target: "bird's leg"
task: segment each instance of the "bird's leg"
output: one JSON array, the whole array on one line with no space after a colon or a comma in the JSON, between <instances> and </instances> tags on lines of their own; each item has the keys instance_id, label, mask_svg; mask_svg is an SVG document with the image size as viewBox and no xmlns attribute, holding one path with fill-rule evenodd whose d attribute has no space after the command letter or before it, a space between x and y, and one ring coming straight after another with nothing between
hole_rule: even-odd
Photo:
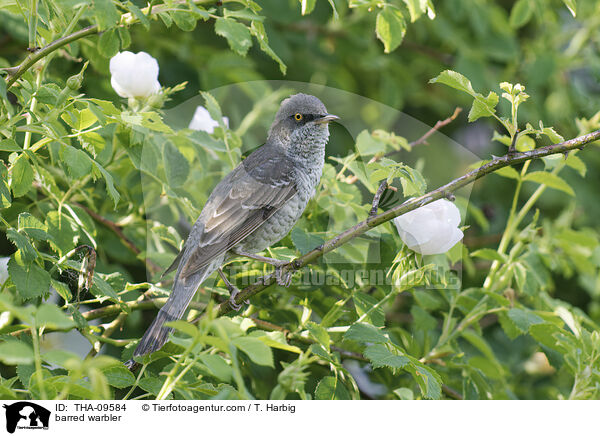
<instances>
[{"instance_id":1,"label":"bird's leg","mask_svg":"<svg viewBox=\"0 0 600 436\"><path fill-rule=\"evenodd\" d=\"M230 282L229 281L222 270L222 268L218 268L218 272L221 278L230 292L230 296L229 303L231 307L234 311L239 311L243 305L235 303L235 297L240 293L239 289ZM248 300L246 300L245 303L250 304Z\"/></svg>"},{"instance_id":2,"label":"bird's leg","mask_svg":"<svg viewBox=\"0 0 600 436\"><path fill-rule=\"evenodd\" d=\"M281 286L288 287L291 283L292 271L287 271L283 274L283 268L290 263L289 261L279 260L255 254L246 252L239 250L233 250L238 255L260 261L275 266L275 275L277 283Z\"/></svg>"}]
</instances>

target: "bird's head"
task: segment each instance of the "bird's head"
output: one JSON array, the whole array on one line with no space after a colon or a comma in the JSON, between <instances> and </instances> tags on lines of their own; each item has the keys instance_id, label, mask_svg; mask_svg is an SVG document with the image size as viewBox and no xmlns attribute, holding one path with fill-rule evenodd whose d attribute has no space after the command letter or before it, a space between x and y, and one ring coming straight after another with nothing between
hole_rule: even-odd
<instances>
[{"instance_id":1,"label":"bird's head","mask_svg":"<svg viewBox=\"0 0 600 436\"><path fill-rule=\"evenodd\" d=\"M303 147L312 145L324 147L327 141L329 134L328 126L329 122L339 119L339 117L328 113L323 103L315 96L300 93L289 97L282 102L269 131L269 139L277 141L281 145L287 149L291 146L298 147Z\"/></svg>"}]
</instances>

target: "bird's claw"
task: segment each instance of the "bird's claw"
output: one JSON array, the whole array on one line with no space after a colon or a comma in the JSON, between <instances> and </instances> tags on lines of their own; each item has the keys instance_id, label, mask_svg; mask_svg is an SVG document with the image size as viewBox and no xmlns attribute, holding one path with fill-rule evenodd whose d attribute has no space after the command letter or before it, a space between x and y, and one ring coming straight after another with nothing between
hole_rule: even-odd
<instances>
[{"instance_id":1,"label":"bird's claw","mask_svg":"<svg viewBox=\"0 0 600 436\"><path fill-rule=\"evenodd\" d=\"M236 297L240 292L238 288L233 287L230 291L229 305L234 311L238 311L241 309L242 305L235 302ZM248 299L244 302L249 305L249 303Z\"/></svg>"},{"instance_id":2,"label":"bird's claw","mask_svg":"<svg viewBox=\"0 0 600 436\"><path fill-rule=\"evenodd\" d=\"M284 271L285 266L289 265L289 262L283 262L275 267L275 277L278 285L288 288L290 286L293 272L289 270Z\"/></svg>"}]
</instances>

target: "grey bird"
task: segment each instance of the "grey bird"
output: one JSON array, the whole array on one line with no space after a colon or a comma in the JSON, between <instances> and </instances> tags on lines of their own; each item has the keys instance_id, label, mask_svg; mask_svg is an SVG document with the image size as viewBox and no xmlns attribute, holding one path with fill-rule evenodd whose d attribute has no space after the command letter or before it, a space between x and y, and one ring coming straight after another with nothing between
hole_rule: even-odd
<instances>
[{"instance_id":1,"label":"grey bird","mask_svg":"<svg viewBox=\"0 0 600 436\"><path fill-rule=\"evenodd\" d=\"M160 349L167 341L171 329L164 326L166 322L181 319L198 288L207 277L217 270L231 293L230 304L236 310L240 310L234 299L239 291L227 279L220 268L224 262L233 256L244 256L275 265L278 284L288 286L291 276L282 277L281 271L286 262L273 259L255 254L271 246L286 236L301 216L308 202L314 194L322 173L326 146L329 136L328 123L340 118L328 113L323 103L316 97L304 94L296 94L283 101L270 128L266 143L253 152L233 170L214 188L181 251L165 274L176 269L172 292L136 348L133 356L141 356Z\"/></svg>"}]
</instances>

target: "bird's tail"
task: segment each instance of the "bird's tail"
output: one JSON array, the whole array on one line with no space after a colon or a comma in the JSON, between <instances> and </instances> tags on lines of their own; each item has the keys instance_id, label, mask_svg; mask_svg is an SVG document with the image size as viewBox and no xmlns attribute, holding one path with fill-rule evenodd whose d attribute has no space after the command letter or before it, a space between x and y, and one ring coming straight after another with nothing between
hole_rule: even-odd
<instances>
[{"instance_id":1,"label":"bird's tail","mask_svg":"<svg viewBox=\"0 0 600 436\"><path fill-rule=\"evenodd\" d=\"M181 319L186 311L196 291L205 279L221 265L223 259L218 259L204 267L195 273L182 279L177 276L174 281L173 289L166 303L159 311L156 317L144 334L137 347L134 352L134 356L141 356L159 350L167 341L173 329L164 326L165 323L176 320Z\"/></svg>"}]
</instances>

